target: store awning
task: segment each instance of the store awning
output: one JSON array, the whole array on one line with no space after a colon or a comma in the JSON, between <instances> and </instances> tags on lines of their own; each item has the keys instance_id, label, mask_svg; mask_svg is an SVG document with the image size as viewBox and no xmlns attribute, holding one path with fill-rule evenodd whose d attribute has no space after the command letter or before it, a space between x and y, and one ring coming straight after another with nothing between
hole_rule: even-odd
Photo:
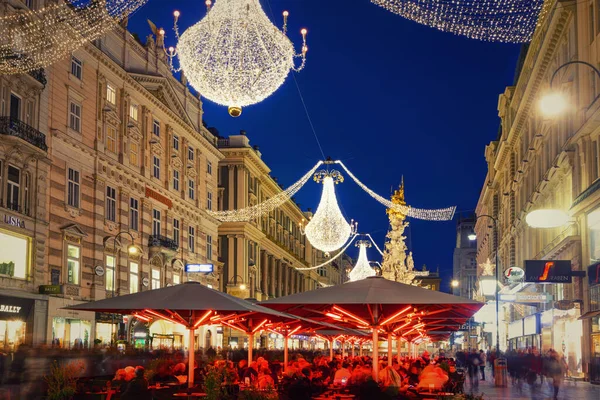
<instances>
[{"instance_id":1,"label":"store awning","mask_svg":"<svg viewBox=\"0 0 600 400\"><path fill-rule=\"evenodd\" d=\"M582 320L590 319L595 317L600 316L600 310L595 310L597 311L590 311L584 314L580 317L577 319Z\"/></svg>"}]
</instances>

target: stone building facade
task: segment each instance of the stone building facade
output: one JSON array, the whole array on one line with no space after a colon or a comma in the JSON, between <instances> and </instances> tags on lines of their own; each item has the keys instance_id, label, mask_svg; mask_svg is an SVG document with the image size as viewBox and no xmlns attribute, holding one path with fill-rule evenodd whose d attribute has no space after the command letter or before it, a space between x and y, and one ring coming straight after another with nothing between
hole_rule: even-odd
<instances>
[{"instance_id":1,"label":"stone building facade","mask_svg":"<svg viewBox=\"0 0 600 400\"><path fill-rule=\"evenodd\" d=\"M458 281L458 285L452 288L453 294L467 298L473 299L477 286L477 244L476 240L470 240L468 236L474 233L475 223L475 218L467 216L459 216L456 227L456 245L453 256L453 279Z\"/></svg>"}]
</instances>

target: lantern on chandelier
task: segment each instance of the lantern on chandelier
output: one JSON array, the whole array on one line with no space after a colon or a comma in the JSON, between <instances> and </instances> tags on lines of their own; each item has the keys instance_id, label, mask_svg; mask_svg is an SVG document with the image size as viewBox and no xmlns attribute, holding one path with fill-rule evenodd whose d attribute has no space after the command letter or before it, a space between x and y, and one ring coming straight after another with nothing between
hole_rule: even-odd
<instances>
[{"instance_id":1,"label":"lantern on chandelier","mask_svg":"<svg viewBox=\"0 0 600 400\"><path fill-rule=\"evenodd\" d=\"M358 225L353 220L349 224L342 214L338 204L335 192L335 184L343 182L343 176L336 170L329 171L320 170L314 176L315 181L323 184L322 196L316 212L305 227L303 221L300 225L300 228L314 247L325 252L331 252L340 249L356 231Z\"/></svg>"},{"instance_id":2,"label":"lantern on chandelier","mask_svg":"<svg viewBox=\"0 0 600 400\"><path fill-rule=\"evenodd\" d=\"M451 1L431 0L371 0L371 2L381 7L412 21L444 31L480 40L495 42L521 43L530 41L539 22L548 11L552 2L541 0L455 0Z\"/></svg>"},{"instance_id":3,"label":"lantern on chandelier","mask_svg":"<svg viewBox=\"0 0 600 400\"><path fill-rule=\"evenodd\" d=\"M281 30L273 25L261 7L259 0L216 0L213 6L211 1L206 1L208 12L204 18L179 35L177 24L179 12L175 13L175 31L178 41L176 48L167 51L173 70L173 60L176 56L179 61L179 69L183 71L191 86L204 97L218 104L227 106L231 116L236 117L242 114L242 107L260 102L269 96L282 85L291 70L298 71L304 69L308 48L306 42L307 30L302 28L301 33L303 42L300 53L295 52L293 44L287 36L288 11L283 12L283 26ZM299 66L295 65L295 57L300 59Z\"/></svg>"},{"instance_id":4,"label":"lantern on chandelier","mask_svg":"<svg viewBox=\"0 0 600 400\"><path fill-rule=\"evenodd\" d=\"M12 74L23 73L46 67L66 57L89 41L95 40L116 27L118 22L131 14L148 1L146 0L104 0L100 1L78 0L66 0L49 4L42 8L32 10L24 8L14 10L0 17L0 74Z\"/></svg>"},{"instance_id":5,"label":"lantern on chandelier","mask_svg":"<svg viewBox=\"0 0 600 400\"><path fill-rule=\"evenodd\" d=\"M375 269L371 268L370 263L367 257L366 249L371 246L371 242L367 240L360 240L355 243L355 247L359 247L359 254L357 262L353 269L348 274L350 281L356 281L365 279L372 276L376 275Z\"/></svg>"}]
</instances>

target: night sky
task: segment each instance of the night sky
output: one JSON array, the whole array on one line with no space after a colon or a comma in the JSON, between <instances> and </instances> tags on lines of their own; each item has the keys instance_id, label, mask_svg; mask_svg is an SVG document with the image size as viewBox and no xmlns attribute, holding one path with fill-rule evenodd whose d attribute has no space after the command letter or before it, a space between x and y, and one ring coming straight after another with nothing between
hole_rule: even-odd
<instances>
[{"instance_id":1,"label":"night sky","mask_svg":"<svg viewBox=\"0 0 600 400\"><path fill-rule=\"evenodd\" d=\"M277 26L282 26L282 10L289 10L289 34L299 50L301 39L299 29L308 28L308 59L306 69L295 75L325 155L342 160L351 171L369 187L385 197L405 178L407 203L419 208L438 208L456 205L458 212L474 210L486 172L484 146L496 138L499 122L497 111L498 95L512 83L520 45L480 42L440 31L403 19L365 0L269 0L260 0L266 13ZM252 145L259 145L265 161L284 188L294 182L317 162L322 156L302 105L294 80L290 74L282 87L262 103L244 108L243 115L236 119L229 117L226 108L204 100L204 120L225 136L246 130ZM445 280L443 289L447 289L452 272L452 256L455 243L455 222L434 222L411 220L409 246L413 252L416 267L426 264L433 271L438 265ZM180 25L181 32L205 16L204 0L151 0L130 19L129 29L144 39L150 32L146 18L167 31L167 45L176 45L172 32L172 10L181 10ZM346 217L359 221L359 231L371 233L382 249L388 224L385 208L364 192L348 176L346 181L337 187L338 200ZM311 180L295 197L303 209L317 207L321 188ZM369 250L369 259L380 261L380 255L373 248ZM351 247L347 253L356 258L359 249Z\"/></svg>"}]
</instances>

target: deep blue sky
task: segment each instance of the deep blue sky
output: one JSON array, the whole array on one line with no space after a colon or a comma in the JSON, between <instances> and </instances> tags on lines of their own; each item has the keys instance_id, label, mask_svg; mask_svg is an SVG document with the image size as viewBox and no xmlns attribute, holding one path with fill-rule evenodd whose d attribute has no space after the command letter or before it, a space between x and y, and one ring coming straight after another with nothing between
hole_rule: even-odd
<instances>
[{"instance_id":1,"label":"deep blue sky","mask_svg":"<svg viewBox=\"0 0 600 400\"><path fill-rule=\"evenodd\" d=\"M301 27L309 28L307 68L296 76L325 155L343 161L357 177L381 195L388 197L392 186L397 186L404 174L408 204L422 208L436 208L456 205L459 210L474 210L485 175L484 146L496 137L499 121L497 114L498 95L512 82L519 49L518 45L480 42L446 33L406 20L364 0L269 0L275 17L271 14L267 0L261 0L264 9L277 26L281 26L281 11L290 11L289 29L291 38L299 47ZM205 121L226 136L246 129L252 144L259 145L265 161L285 187L294 182L322 157L304 111L291 74L282 87L263 103L245 108L242 116L236 119L229 117L225 108L204 100ZM411 220L411 243L416 266L426 265L433 270L439 265L447 287L452 271L452 255L455 244L455 222L432 222ZM129 29L144 38L151 31L145 22L147 18L171 33L173 9L181 10L180 25L182 31L205 16L204 2L200 0L151 0L130 21ZM338 187L338 199L346 216L359 221L360 231L371 233L382 247L388 225L385 209L348 179ZM317 208L321 188L310 180L295 198L303 208ZM372 248L368 253L371 260L381 260L377 252ZM172 33L167 39L168 45L174 45ZM351 256L357 256L357 249L352 248Z\"/></svg>"}]
</instances>

